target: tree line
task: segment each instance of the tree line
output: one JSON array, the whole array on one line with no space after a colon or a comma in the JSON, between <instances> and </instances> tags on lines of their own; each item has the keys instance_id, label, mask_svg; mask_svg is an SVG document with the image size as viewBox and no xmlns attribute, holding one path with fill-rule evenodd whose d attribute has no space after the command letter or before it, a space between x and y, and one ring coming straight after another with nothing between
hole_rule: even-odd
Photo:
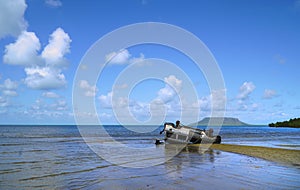
<instances>
[{"instance_id":1,"label":"tree line","mask_svg":"<svg viewBox=\"0 0 300 190\"><path fill-rule=\"evenodd\" d=\"M293 118L295 119L291 119L287 121L278 122L274 123L271 123L270 122L269 127L287 127L300 128L300 118Z\"/></svg>"}]
</instances>

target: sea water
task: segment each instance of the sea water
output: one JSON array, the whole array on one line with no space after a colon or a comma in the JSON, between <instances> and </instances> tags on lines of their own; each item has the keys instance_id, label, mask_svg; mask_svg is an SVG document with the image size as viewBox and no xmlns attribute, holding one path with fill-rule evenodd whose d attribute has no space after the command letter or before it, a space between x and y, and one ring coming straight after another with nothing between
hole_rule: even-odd
<instances>
[{"instance_id":1,"label":"sea water","mask_svg":"<svg viewBox=\"0 0 300 190\"><path fill-rule=\"evenodd\" d=\"M242 155L210 150L205 152L189 149L185 149L173 157L160 164L144 168L137 168L123 167L112 163L93 152L83 139L76 125L72 126L0 126L0 189L30 189L34 188L41 189L222 189L300 189L300 168L280 164ZM223 143L255 145L293 149L299 149L300 129L282 128L271 128L264 126L256 126L254 127L222 127L220 133ZM135 132L122 126L103 126L107 134L95 133L97 126L86 126L87 135L92 138L99 138L108 135L123 145L141 148L155 148L154 142L156 138L163 138L159 133L163 126L157 127L154 131L152 125L150 132L144 133ZM164 144L158 146L164 148ZM150 126L139 126L145 128ZM102 141L102 145L106 143Z\"/></svg>"},{"instance_id":2,"label":"sea water","mask_svg":"<svg viewBox=\"0 0 300 190\"><path fill-rule=\"evenodd\" d=\"M274 128L266 126L225 126L221 128L220 134L223 138L224 143L232 144L245 145L262 146L267 147L280 148L293 149L300 150L300 128Z\"/></svg>"}]
</instances>

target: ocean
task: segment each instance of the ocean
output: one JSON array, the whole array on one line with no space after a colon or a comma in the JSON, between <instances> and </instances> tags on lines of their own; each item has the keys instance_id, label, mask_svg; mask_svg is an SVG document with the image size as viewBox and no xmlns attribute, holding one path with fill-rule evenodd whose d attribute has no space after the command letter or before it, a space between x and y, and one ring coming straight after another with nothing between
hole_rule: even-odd
<instances>
[{"instance_id":1,"label":"ocean","mask_svg":"<svg viewBox=\"0 0 300 190\"><path fill-rule=\"evenodd\" d=\"M155 138L164 138L158 133L163 127L158 128L151 126L140 126L147 132L139 133L122 126L103 126L105 134L98 130L99 126L85 126L78 129L76 125L62 126L0 126L0 189L225 189L300 189L300 166L289 166L243 155L213 150L204 151L185 149L176 152L164 145L155 146ZM272 128L265 126L237 127L226 126L221 128L222 143L243 145L264 146L300 150L300 129L286 128ZM121 146L125 149L129 147L138 152L129 153L119 148ZM158 151L162 155L151 154L153 150ZM138 129L139 125L134 127ZM84 136L82 130L84 127Z\"/></svg>"}]
</instances>

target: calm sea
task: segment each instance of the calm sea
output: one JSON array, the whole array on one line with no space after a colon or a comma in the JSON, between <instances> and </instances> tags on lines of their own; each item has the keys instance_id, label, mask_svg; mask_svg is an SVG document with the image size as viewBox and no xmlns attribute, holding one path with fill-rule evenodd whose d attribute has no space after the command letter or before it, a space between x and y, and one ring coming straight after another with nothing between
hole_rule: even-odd
<instances>
[{"instance_id":1,"label":"calm sea","mask_svg":"<svg viewBox=\"0 0 300 190\"><path fill-rule=\"evenodd\" d=\"M300 168L282 165L259 159L236 154L217 151L200 152L196 150L184 150L172 158L160 164L144 168L137 168L123 167L110 162L93 152L85 142L76 126L0 126L0 189L123 189L221 189L300 189ZM293 149L300 149L300 129L284 128L271 128L264 126L256 126L254 127L222 127L220 133L223 143L266 146ZM122 126L104 126L105 131L118 142L127 146L142 148L155 148L154 142L155 138L163 138L159 133L161 127L153 131L153 125L147 133L133 132ZM87 136L95 139L103 134L95 133L97 126L86 126ZM106 144L105 139L101 143L102 147ZM111 145L109 151L114 151ZM159 147L164 149L164 145Z\"/></svg>"}]
</instances>

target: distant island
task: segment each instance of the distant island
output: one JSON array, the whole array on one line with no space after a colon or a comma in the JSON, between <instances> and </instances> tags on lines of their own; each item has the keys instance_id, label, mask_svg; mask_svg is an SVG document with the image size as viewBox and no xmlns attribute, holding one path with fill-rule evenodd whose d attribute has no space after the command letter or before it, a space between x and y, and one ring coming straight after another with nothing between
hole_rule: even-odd
<instances>
[{"instance_id":1,"label":"distant island","mask_svg":"<svg viewBox=\"0 0 300 190\"><path fill-rule=\"evenodd\" d=\"M238 118L228 117L205 117L205 118L200 121L199 121L190 125L195 126L207 126L210 120L210 124L212 125L216 125L223 121L222 127L223 126L251 126L251 124L248 124L239 120Z\"/></svg>"},{"instance_id":2,"label":"distant island","mask_svg":"<svg viewBox=\"0 0 300 190\"><path fill-rule=\"evenodd\" d=\"M296 128L300 128L300 118L293 118L295 119L291 119L288 121L279 122L273 123L271 123L270 122L269 127L287 127Z\"/></svg>"}]
</instances>

